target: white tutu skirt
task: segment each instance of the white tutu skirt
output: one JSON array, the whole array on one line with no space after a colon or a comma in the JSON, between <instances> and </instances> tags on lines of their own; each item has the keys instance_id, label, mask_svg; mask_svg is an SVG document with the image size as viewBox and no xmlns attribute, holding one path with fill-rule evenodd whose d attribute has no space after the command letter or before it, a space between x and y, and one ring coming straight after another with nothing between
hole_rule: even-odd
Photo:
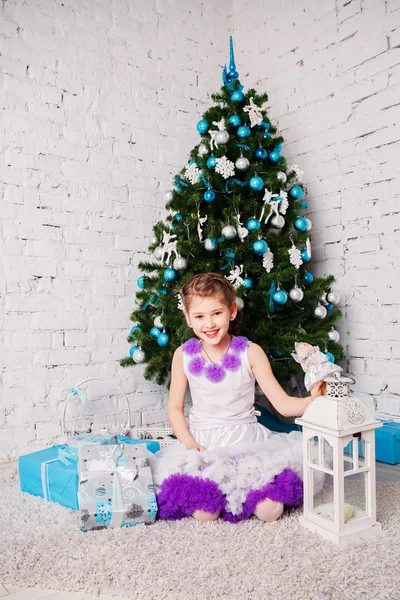
<instances>
[{"instance_id":1,"label":"white tutu skirt","mask_svg":"<svg viewBox=\"0 0 400 600\"><path fill-rule=\"evenodd\" d=\"M255 507L257 501L267 498L282 502L287 506L299 506L302 495L302 433L293 431L289 434L273 433L258 423L251 423L205 430L190 430L197 443L207 448L204 452L189 450L182 444L178 442L160 451L152 457L151 464L161 517L175 519L192 514L193 510L200 508L209 512L221 511L228 521L236 521L249 516ZM323 479L316 485L322 488Z\"/></svg>"}]
</instances>

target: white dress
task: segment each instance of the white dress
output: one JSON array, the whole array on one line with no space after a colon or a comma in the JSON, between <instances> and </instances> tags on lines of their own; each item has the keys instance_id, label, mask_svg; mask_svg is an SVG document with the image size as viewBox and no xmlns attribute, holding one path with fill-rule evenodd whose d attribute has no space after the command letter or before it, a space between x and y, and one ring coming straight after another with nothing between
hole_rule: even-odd
<instances>
[{"instance_id":1,"label":"white dress","mask_svg":"<svg viewBox=\"0 0 400 600\"><path fill-rule=\"evenodd\" d=\"M183 345L183 369L189 383L193 405L189 413L188 424L190 432L197 443L205 448L205 453L186 449L183 444L177 443L157 453L152 461L154 481L162 506L160 512L167 518L182 518L167 516L174 513L172 499L168 510L164 510L167 493L175 495L175 488L167 488L164 482L168 479L180 485L179 475L214 482L224 497L224 510L227 515L226 520L237 520L247 517L252 504L255 490L257 497L269 497L283 501L288 506L299 506L298 481L302 471L302 435L299 431L288 434L272 432L257 422L254 412L255 379L249 363L247 338L237 337L232 340L230 348L220 363L206 363L201 355L201 346L199 340L193 338ZM267 486L282 474L290 476L296 487L293 503L290 493L279 496L279 490ZM186 496L193 496L193 491L185 489ZM183 510L182 516L190 515ZM282 485L289 487L285 480Z\"/></svg>"}]
</instances>

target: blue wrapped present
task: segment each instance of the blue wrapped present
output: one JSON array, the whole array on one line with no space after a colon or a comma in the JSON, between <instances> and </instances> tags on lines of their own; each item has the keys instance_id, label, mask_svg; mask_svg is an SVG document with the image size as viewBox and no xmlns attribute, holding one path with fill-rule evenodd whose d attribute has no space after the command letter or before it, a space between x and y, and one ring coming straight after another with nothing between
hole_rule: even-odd
<instances>
[{"instance_id":1,"label":"blue wrapped present","mask_svg":"<svg viewBox=\"0 0 400 600\"><path fill-rule=\"evenodd\" d=\"M18 464L21 490L50 501L56 502L74 510L78 510L78 501L77 497L78 481L77 453L78 449L70 448L65 445L56 445L52 447L19 457Z\"/></svg>"},{"instance_id":2,"label":"blue wrapped present","mask_svg":"<svg viewBox=\"0 0 400 600\"><path fill-rule=\"evenodd\" d=\"M44 498L46 500L56 502L68 508L78 511L78 500L77 496L78 488L78 447L73 447L66 445L58 445L22 456L18 459L18 465L21 491ZM133 440L124 436L118 436L118 441L130 444L145 444L149 451L155 453L160 449L159 443L152 440Z\"/></svg>"},{"instance_id":3,"label":"blue wrapped present","mask_svg":"<svg viewBox=\"0 0 400 600\"><path fill-rule=\"evenodd\" d=\"M396 464L400 463L400 423L392 421L380 421L383 422L383 426L375 430L376 450L376 460L382 462L390 464Z\"/></svg>"}]
</instances>

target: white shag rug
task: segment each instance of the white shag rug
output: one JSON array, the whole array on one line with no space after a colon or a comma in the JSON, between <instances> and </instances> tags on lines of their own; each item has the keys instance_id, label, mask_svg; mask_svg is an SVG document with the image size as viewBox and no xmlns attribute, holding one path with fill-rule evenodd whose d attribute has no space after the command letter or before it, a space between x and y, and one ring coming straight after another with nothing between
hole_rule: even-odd
<instances>
[{"instance_id":1,"label":"white shag rug","mask_svg":"<svg viewBox=\"0 0 400 600\"><path fill-rule=\"evenodd\" d=\"M20 492L17 472L15 468L0 473L0 582L21 586L38 586L43 588L119 595L136 600L293 600L394 600L400 598L400 483L379 483L377 490L378 519L384 527L381 536L356 542L344 548L339 548L302 528L298 522L299 511L291 512L275 523L263 523L254 518L236 525L222 522L199 523L191 518L176 522L157 521L154 525L83 533L79 529L79 513Z\"/></svg>"}]
</instances>

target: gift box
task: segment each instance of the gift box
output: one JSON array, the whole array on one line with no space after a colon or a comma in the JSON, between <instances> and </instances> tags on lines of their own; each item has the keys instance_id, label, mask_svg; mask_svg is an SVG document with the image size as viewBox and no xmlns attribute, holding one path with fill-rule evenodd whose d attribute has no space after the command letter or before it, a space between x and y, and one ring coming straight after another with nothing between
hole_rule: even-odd
<instances>
[{"instance_id":1,"label":"gift box","mask_svg":"<svg viewBox=\"0 0 400 600\"><path fill-rule=\"evenodd\" d=\"M390 464L396 464L400 463L400 423L391 421L380 421L383 422L383 426L375 430L376 452L376 460L382 462Z\"/></svg>"},{"instance_id":2,"label":"gift box","mask_svg":"<svg viewBox=\"0 0 400 600\"><path fill-rule=\"evenodd\" d=\"M49 448L31 453L20 457L18 463L21 491L29 493L60 504L75 511L79 509L77 496L78 488L78 455L79 447L65 445L56 445ZM150 440L133 440L124 436L117 436L118 441L133 445L137 444L142 445L155 454L160 448L159 442Z\"/></svg>"},{"instance_id":3,"label":"gift box","mask_svg":"<svg viewBox=\"0 0 400 600\"><path fill-rule=\"evenodd\" d=\"M154 487L146 445L140 444L126 444L120 443L114 446L89 445L79 448L79 487L78 496L81 513L81 531L109 528L129 527L141 523L150 524L154 522L157 514L157 506Z\"/></svg>"},{"instance_id":4,"label":"gift box","mask_svg":"<svg viewBox=\"0 0 400 600\"><path fill-rule=\"evenodd\" d=\"M95 433L84 433L72 436L68 438L67 442L69 446L78 447L89 444L94 443L109 445L116 444L117 440L116 436L108 432L103 430L97 434Z\"/></svg>"}]
</instances>

